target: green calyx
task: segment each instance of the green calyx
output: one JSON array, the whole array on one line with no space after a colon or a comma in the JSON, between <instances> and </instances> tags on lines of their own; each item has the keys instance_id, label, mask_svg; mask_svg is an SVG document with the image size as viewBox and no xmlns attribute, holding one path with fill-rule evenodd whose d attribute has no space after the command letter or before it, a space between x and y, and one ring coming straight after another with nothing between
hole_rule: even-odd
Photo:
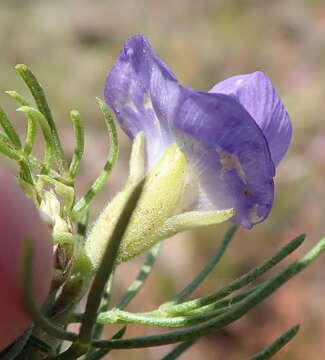
<instances>
[{"instance_id":1,"label":"green calyx","mask_svg":"<svg viewBox=\"0 0 325 360\"><path fill-rule=\"evenodd\" d=\"M142 253L152 247L155 243L161 239L158 235L160 229L169 218L173 216L183 193L185 178L188 165L185 157L176 144L171 144L161 159L146 177L144 187L138 205L133 213L120 247L117 259L118 263L126 261ZM144 149L143 143L144 139L143 134L139 134L134 143L134 147L132 153L138 156L131 156L130 173L130 177L125 189L118 194L108 205L104 210L94 225L86 241L85 247L87 255L91 259L94 269L98 267L107 242L120 215L122 209L128 196L133 190L138 181L143 177Z\"/></svg>"},{"instance_id":2,"label":"green calyx","mask_svg":"<svg viewBox=\"0 0 325 360\"><path fill-rule=\"evenodd\" d=\"M121 243L117 258L117 264L126 261L144 252L160 241L170 237L179 232L195 228L224 222L234 215L233 209L229 209L217 211L186 211L184 198L193 198L193 187L189 186L189 182L195 183L197 179L191 177L191 172L186 157L176 144L170 145L160 160L150 172L145 176L145 139L143 133L139 133L134 141L131 154L129 179L126 186L106 207L95 223L85 243L85 250L92 263L94 271L98 268L108 241L120 216L122 210L129 195L140 181L145 177L145 183L140 198Z\"/></svg>"}]
</instances>

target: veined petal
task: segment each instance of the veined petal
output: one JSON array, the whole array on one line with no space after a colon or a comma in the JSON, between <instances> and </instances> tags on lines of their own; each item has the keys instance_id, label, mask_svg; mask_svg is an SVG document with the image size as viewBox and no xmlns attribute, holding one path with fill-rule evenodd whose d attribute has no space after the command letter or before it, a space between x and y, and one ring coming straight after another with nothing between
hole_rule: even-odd
<instances>
[{"instance_id":1,"label":"veined petal","mask_svg":"<svg viewBox=\"0 0 325 360\"><path fill-rule=\"evenodd\" d=\"M145 133L147 145L148 166L150 169L161 156L168 145L172 142L168 124L169 118L173 116L174 110L178 100L179 94L179 85L174 75L162 61L154 53L145 37L140 34L129 39L126 43L113 67L106 80L104 97L107 103L114 111L121 126L128 135L132 138L141 130Z\"/></svg>"},{"instance_id":2,"label":"veined petal","mask_svg":"<svg viewBox=\"0 0 325 360\"><path fill-rule=\"evenodd\" d=\"M253 72L255 73L234 76L216 84L210 91L213 93L227 94L236 98L244 107L262 130L268 142L273 162L277 166L286 153L290 143L292 132L291 122L288 114L269 78L261 72Z\"/></svg>"},{"instance_id":3,"label":"veined petal","mask_svg":"<svg viewBox=\"0 0 325 360\"><path fill-rule=\"evenodd\" d=\"M198 176L199 188L199 201L197 205L197 210L219 210L232 208L236 211L232 220L241 225L248 228L261 221L268 215L272 207L273 201L274 183L273 185L274 168L267 142L261 130L246 110L233 97L221 94L204 93L195 91L184 87L182 93L171 128L178 144L186 155L192 167L194 176Z\"/></svg>"}]
</instances>

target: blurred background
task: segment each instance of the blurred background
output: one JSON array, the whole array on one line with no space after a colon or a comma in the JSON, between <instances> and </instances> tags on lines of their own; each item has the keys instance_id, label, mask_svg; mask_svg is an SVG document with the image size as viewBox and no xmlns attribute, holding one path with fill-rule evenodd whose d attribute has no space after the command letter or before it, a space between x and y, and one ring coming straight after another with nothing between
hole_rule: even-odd
<instances>
[{"instance_id":1,"label":"blurred background","mask_svg":"<svg viewBox=\"0 0 325 360\"><path fill-rule=\"evenodd\" d=\"M5 90L16 89L29 96L24 85L13 68L16 63L27 63L37 75L46 90L67 153L71 154L74 146L68 112L74 108L79 109L86 124L86 151L79 178L78 191L82 195L103 166L108 147L103 120L96 105L95 96L102 96L105 77L124 42L129 36L139 33L146 34L155 51L175 73L182 84L204 91L210 89L215 83L232 75L262 70L271 78L291 116L294 128L293 143L285 159L278 168L276 179L276 199L273 212L267 220L250 231L240 229L221 263L195 294L199 296L205 295L256 265L297 235L305 231L308 236L300 254L325 234L325 128L324 124L325 70L325 2L321 0L276 0L270 1L250 0L156 0L72 0L68 1L32 0L0 0L0 102L23 132L25 123L22 115L15 112L15 104L4 94ZM325 256L304 273L293 280L268 300L230 327L200 340L183 355L182 359L242 360L246 358L272 342L279 335L297 322L303 325L294 341L275 358L289 360L324 359L325 347ZM156 268L142 293L129 306L128 310L143 311L153 309L181 289L205 265L228 226L219 226L195 232L183 234L164 243ZM109 183L101 193L93 208L95 214L125 182L130 141L120 132L121 150L119 161ZM161 358L172 347L166 346L152 349L116 352L110 355L111 359L155 360ZM116 285L115 298L128 286L142 261L140 257L120 267ZM149 334L153 329L130 326L127 335Z\"/></svg>"}]
</instances>

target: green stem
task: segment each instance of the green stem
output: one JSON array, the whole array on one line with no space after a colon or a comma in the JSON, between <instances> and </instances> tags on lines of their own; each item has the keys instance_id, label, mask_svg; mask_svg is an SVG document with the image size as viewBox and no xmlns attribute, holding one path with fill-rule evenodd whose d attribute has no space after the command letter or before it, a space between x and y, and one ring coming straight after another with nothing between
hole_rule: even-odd
<instances>
[{"instance_id":1,"label":"green stem","mask_svg":"<svg viewBox=\"0 0 325 360\"><path fill-rule=\"evenodd\" d=\"M266 360L271 358L278 352L298 333L300 325L296 325L289 330L281 336L273 343L265 349L251 357L250 360Z\"/></svg>"},{"instance_id":2,"label":"green stem","mask_svg":"<svg viewBox=\"0 0 325 360\"><path fill-rule=\"evenodd\" d=\"M4 143L6 145L11 149L13 149L12 144L10 140L6 134L4 132L0 131L0 141Z\"/></svg>"},{"instance_id":3,"label":"green stem","mask_svg":"<svg viewBox=\"0 0 325 360\"><path fill-rule=\"evenodd\" d=\"M169 317L164 313L159 311L155 311L144 313L131 313L124 311L115 308L109 311L105 312L99 314L97 320L99 323L106 324L138 324L150 326L165 327L177 327L194 325L217 316L230 309L230 307L241 301L258 289L262 286L260 284L259 286L237 295L229 299L222 304L219 302L203 307L189 313L184 316ZM81 319L80 315L74 314L79 317ZM75 319L78 320L78 317Z\"/></svg>"},{"instance_id":4,"label":"green stem","mask_svg":"<svg viewBox=\"0 0 325 360\"><path fill-rule=\"evenodd\" d=\"M87 344L83 344L78 341L76 341L65 351L57 356L56 356L52 359L59 360L73 360L77 359L81 356L85 354L90 348L91 347Z\"/></svg>"},{"instance_id":5,"label":"green stem","mask_svg":"<svg viewBox=\"0 0 325 360\"><path fill-rule=\"evenodd\" d=\"M24 152L27 157L30 153L31 154L33 146L35 141L37 129L37 122L35 118L36 117L30 116L29 115L28 120L27 134L26 137L24 151Z\"/></svg>"},{"instance_id":6,"label":"green stem","mask_svg":"<svg viewBox=\"0 0 325 360\"><path fill-rule=\"evenodd\" d=\"M44 116L51 130L54 145L55 153L55 157L60 171L64 172L67 168L66 160L63 151L60 141L53 118L43 90L40 84L30 69L26 65L22 64L19 64L15 67L30 90L36 103L38 109Z\"/></svg>"},{"instance_id":7,"label":"green stem","mask_svg":"<svg viewBox=\"0 0 325 360\"><path fill-rule=\"evenodd\" d=\"M111 310L106 312L99 312L97 319L98 322L102 324L115 324L132 323L152 326L171 327L190 325L196 323L196 320L202 320L202 318L211 317L228 309L233 305L241 301L249 295L251 294L263 285L263 283L255 287L242 292L234 296L196 309L189 312L183 316L178 316L170 317L170 313L166 318L166 313L159 310L155 310L150 312L140 313L132 313L121 311L117 308ZM82 322L83 314L79 313L74 313L69 322ZM198 317L189 318L193 315Z\"/></svg>"},{"instance_id":8,"label":"green stem","mask_svg":"<svg viewBox=\"0 0 325 360\"><path fill-rule=\"evenodd\" d=\"M77 227L77 234L79 235L83 242L84 242L87 232L89 220L89 209L87 206L83 211L78 214Z\"/></svg>"},{"instance_id":9,"label":"green stem","mask_svg":"<svg viewBox=\"0 0 325 360\"><path fill-rule=\"evenodd\" d=\"M19 166L20 166L21 172L20 176L21 176L23 180L32 185L34 185L34 181L33 177L28 161L25 159L21 158L18 162Z\"/></svg>"},{"instance_id":10,"label":"green stem","mask_svg":"<svg viewBox=\"0 0 325 360\"><path fill-rule=\"evenodd\" d=\"M110 348L106 349L101 349L95 350L92 352L91 352L85 356L85 360L99 360L104 358L104 356L108 354L111 350ZM111 339L119 339L123 337L126 331L126 327L122 327Z\"/></svg>"},{"instance_id":11,"label":"green stem","mask_svg":"<svg viewBox=\"0 0 325 360\"><path fill-rule=\"evenodd\" d=\"M175 305L167 303L161 306L161 310L171 314L183 314L195 309L209 304L225 297L234 291L239 289L244 286L256 280L257 278L276 265L301 245L305 238L305 234L299 236L293 240L272 257L245 274L211 295L202 298L189 301L181 304Z\"/></svg>"},{"instance_id":12,"label":"green stem","mask_svg":"<svg viewBox=\"0 0 325 360\"><path fill-rule=\"evenodd\" d=\"M180 355L181 355L188 349L196 342L196 339L188 341L184 342L183 342L178 345L170 352L164 356L161 360L173 360L178 359Z\"/></svg>"},{"instance_id":13,"label":"green stem","mask_svg":"<svg viewBox=\"0 0 325 360\"><path fill-rule=\"evenodd\" d=\"M114 309L106 313L99 314L97 321L104 324L134 324L150 326L161 327L178 327L194 325L210 319L214 317L219 315L225 311L224 309L220 309L210 312L202 314L191 316L168 317L162 316L158 316L156 312L154 317L146 314L139 314L131 313L116 309Z\"/></svg>"},{"instance_id":14,"label":"green stem","mask_svg":"<svg viewBox=\"0 0 325 360\"><path fill-rule=\"evenodd\" d=\"M45 149L44 162L43 167L42 174L47 174L51 166L52 156L55 152L55 146L53 140L53 136L50 127L43 114L39 111L31 107L24 106L17 109L17 111L21 111L21 112L25 113L30 122L37 123L40 125L44 138L45 145Z\"/></svg>"},{"instance_id":15,"label":"green stem","mask_svg":"<svg viewBox=\"0 0 325 360\"><path fill-rule=\"evenodd\" d=\"M69 316L76 306L81 300L84 295L86 294L89 281L85 276L77 275L71 275L64 285L53 306L52 307L52 321L58 324L64 325L67 323Z\"/></svg>"},{"instance_id":16,"label":"green stem","mask_svg":"<svg viewBox=\"0 0 325 360\"><path fill-rule=\"evenodd\" d=\"M128 200L117 223L110 239L108 239L108 244L103 255L102 260L91 287L89 293L86 304L85 311L79 334L79 339L81 343L90 343L93 330L97 317L97 313L107 280L108 280L114 268L119 246L125 232L133 211L135 209L143 187L144 181L141 181L134 189L130 195Z\"/></svg>"},{"instance_id":17,"label":"green stem","mask_svg":"<svg viewBox=\"0 0 325 360\"><path fill-rule=\"evenodd\" d=\"M262 284L243 292L228 299L219 301L215 303L199 308L188 313L184 316L166 317L166 314L158 310L150 312L140 313L129 313L115 308L109 311L99 313L97 321L104 324L113 324L130 323L153 326L168 327L188 326L200 322L204 319L206 320L227 310L232 306L245 298L261 287ZM82 322L82 314L75 313L73 318L74 322Z\"/></svg>"},{"instance_id":18,"label":"green stem","mask_svg":"<svg viewBox=\"0 0 325 360\"><path fill-rule=\"evenodd\" d=\"M99 309L100 314L102 312L108 311L111 299L111 295L112 287L114 279L115 272L113 271L107 283L106 288L102 297L101 302ZM101 323L96 322L94 329L93 339L99 339L101 336L104 326L104 324L99 324Z\"/></svg>"},{"instance_id":19,"label":"green stem","mask_svg":"<svg viewBox=\"0 0 325 360\"><path fill-rule=\"evenodd\" d=\"M210 261L194 279L194 280L185 287L169 304L177 304L181 302L191 295L194 290L201 284L219 262L226 250L229 244L235 233L238 226L232 225L228 230L223 239L220 245L214 255Z\"/></svg>"},{"instance_id":20,"label":"green stem","mask_svg":"<svg viewBox=\"0 0 325 360\"><path fill-rule=\"evenodd\" d=\"M264 284L264 282L254 287L244 291L234 296L221 300L215 302L208 305L203 306L190 311L185 314L187 315L195 315L208 312L210 311L219 310L227 307L228 308L237 303L241 301L259 288Z\"/></svg>"},{"instance_id":21,"label":"green stem","mask_svg":"<svg viewBox=\"0 0 325 360\"><path fill-rule=\"evenodd\" d=\"M98 177L92 185L88 191L79 201L74 207L73 210L74 213L79 213L89 205L92 200L95 196L101 189L106 183L109 175L116 162L118 156L119 148L117 133L113 117L103 101L99 99L97 99L99 106L101 111L104 116L108 131L110 148L104 168Z\"/></svg>"},{"instance_id":22,"label":"green stem","mask_svg":"<svg viewBox=\"0 0 325 360\"><path fill-rule=\"evenodd\" d=\"M266 281L264 285L241 302L235 305L228 311L219 316L188 329L172 331L164 334L154 335L143 337L139 337L121 340L99 340L93 341L93 346L102 348L106 347L123 349L128 348L139 348L164 345L177 342L192 340L209 333L223 328L241 317L250 310L269 296L286 282L303 270L325 250L325 238L323 238L299 261L293 263L277 274Z\"/></svg>"},{"instance_id":23,"label":"green stem","mask_svg":"<svg viewBox=\"0 0 325 360\"><path fill-rule=\"evenodd\" d=\"M0 106L0 124L6 134L11 142L11 143L16 150L20 150L21 148L21 142L17 133L7 116L3 109Z\"/></svg>"},{"instance_id":24,"label":"green stem","mask_svg":"<svg viewBox=\"0 0 325 360\"><path fill-rule=\"evenodd\" d=\"M70 341L78 340L77 334L70 332L66 331L60 327L56 326L43 315L40 309L37 305L33 296L33 292L32 285L33 285L32 272L33 260L34 256L33 251L33 243L31 239L27 239L24 244L23 252L22 273L21 271L22 279L22 283L21 281L24 297L25 305L32 318L35 325L50 335L59 339Z\"/></svg>"},{"instance_id":25,"label":"green stem","mask_svg":"<svg viewBox=\"0 0 325 360\"><path fill-rule=\"evenodd\" d=\"M74 134L76 143L74 153L70 164L69 171L69 179L74 180L78 171L83 154L84 150L84 127L81 120L79 111L73 110L70 114L71 119L73 126Z\"/></svg>"},{"instance_id":26,"label":"green stem","mask_svg":"<svg viewBox=\"0 0 325 360\"><path fill-rule=\"evenodd\" d=\"M38 349L51 355L55 354L54 353L52 346L43 340L32 334L29 340L32 346Z\"/></svg>"},{"instance_id":27,"label":"green stem","mask_svg":"<svg viewBox=\"0 0 325 360\"><path fill-rule=\"evenodd\" d=\"M12 91L5 91L5 93L9 95L9 96L15 100L22 106L30 106L30 104L28 100L23 96L16 91L14 90L10 90Z\"/></svg>"},{"instance_id":28,"label":"green stem","mask_svg":"<svg viewBox=\"0 0 325 360\"><path fill-rule=\"evenodd\" d=\"M143 286L147 278L150 274L155 262L160 248L160 244L158 244L152 248L148 254L144 263L141 268L139 273L136 278L131 284L124 295L117 304L114 308L120 309L124 309L139 292Z\"/></svg>"},{"instance_id":29,"label":"green stem","mask_svg":"<svg viewBox=\"0 0 325 360\"><path fill-rule=\"evenodd\" d=\"M21 156L12 148L6 143L8 142L6 142L1 139L0 140L0 152L2 153L11 159L18 161L22 160L21 159Z\"/></svg>"},{"instance_id":30,"label":"green stem","mask_svg":"<svg viewBox=\"0 0 325 360\"><path fill-rule=\"evenodd\" d=\"M27 156L31 153L33 145L35 140L36 134L36 127L37 125L33 118L28 118L28 125L26 138L25 143L24 152ZM21 106L25 106L30 107L30 104L28 100L16 91L5 91L9 96L18 102Z\"/></svg>"}]
</instances>

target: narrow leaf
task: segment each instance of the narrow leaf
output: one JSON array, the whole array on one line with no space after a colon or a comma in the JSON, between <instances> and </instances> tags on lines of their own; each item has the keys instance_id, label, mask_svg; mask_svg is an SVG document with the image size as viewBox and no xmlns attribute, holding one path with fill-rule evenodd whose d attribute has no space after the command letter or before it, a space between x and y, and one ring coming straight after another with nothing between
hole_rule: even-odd
<instances>
[{"instance_id":1,"label":"narrow leaf","mask_svg":"<svg viewBox=\"0 0 325 360\"><path fill-rule=\"evenodd\" d=\"M33 284L32 276L33 258L34 260L33 249L33 243L31 239L26 239L23 249L22 265L22 269L21 273L22 279L21 284L23 291L23 296L25 305L33 320L34 324L47 333L59 339L70 341L77 340L78 336L74 333L66 331L52 323L49 319L44 316L40 308L38 307L33 295L32 282Z\"/></svg>"},{"instance_id":2,"label":"narrow leaf","mask_svg":"<svg viewBox=\"0 0 325 360\"><path fill-rule=\"evenodd\" d=\"M137 185L135 186L123 210L110 239L109 239L99 267L95 276L94 280L90 289L86 304L85 311L79 334L79 339L82 343L86 343L90 342L94 326L96 322L97 314L100 303L105 287L105 285L109 278L114 268L120 244L127 227L133 211L135 208L142 191L144 181L142 181Z\"/></svg>"},{"instance_id":3,"label":"narrow leaf","mask_svg":"<svg viewBox=\"0 0 325 360\"><path fill-rule=\"evenodd\" d=\"M183 342L182 343L178 345L170 352L164 356L161 360L173 360L178 359L180 355L181 355L193 345L196 341L197 340L193 340L189 341Z\"/></svg>"},{"instance_id":4,"label":"narrow leaf","mask_svg":"<svg viewBox=\"0 0 325 360\"><path fill-rule=\"evenodd\" d=\"M75 110L73 110L70 114L71 119L73 126L75 141L75 148L74 152L69 168L69 177L71 180L75 179L76 175L78 171L83 154L84 150L84 126L82 123L79 112Z\"/></svg>"},{"instance_id":5,"label":"narrow leaf","mask_svg":"<svg viewBox=\"0 0 325 360\"><path fill-rule=\"evenodd\" d=\"M0 124L6 134L11 142L11 143L15 149L20 150L21 148L21 142L17 133L7 116L3 109L0 106Z\"/></svg>"},{"instance_id":6,"label":"narrow leaf","mask_svg":"<svg viewBox=\"0 0 325 360\"><path fill-rule=\"evenodd\" d=\"M283 247L280 251L270 258L250 271L214 293L208 296L199 299L191 300L182 304L174 305L165 304L161 306L161 309L171 314L182 314L209 304L214 302L225 297L233 292L250 283L257 279L257 278L276 265L301 245L305 238L305 235L303 234L294 239L290 243Z\"/></svg>"},{"instance_id":7,"label":"narrow leaf","mask_svg":"<svg viewBox=\"0 0 325 360\"><path fill-rule=\"evenodd\" d=\"M117 160L119 149L117 134L117 132L113 117L109 110L103 101L99 99L97 99L99 106L101 111L104 116L108 131L110 148L104 168L98 177L92 185L88 191L79 201L74 207L73 211L76 213L83 211L83 209L87 207L95 196L102 188L106 183L109 175Z\"/></svg>"},{"instance_id":8,"label":"narrow leaf","mask_svg":"<svg viewBox=\"0 0 325 360\"><path fill-rule=\"evenodd\" d=\"M227 248L235 233L238 226L232 225L228 230L223 239L220 245L210 261L194 279L175 297L171 303L175 304L181 302L191 295L191 294L205 279L211 272L221 259Z\"/></svg>"},{"instance_id":9,"label":"narrow leaf","mask_svg":"<svg viewBox=\"0 0 325 360\"><path fill-rule=\"evenodd\" d=\"M287 343L291 341L293 337L295 337L297 333L299 330L299 325L296 325L289 330L278 338L276 341L266 348L260 352L251 357L250 360L266 360L271 358L284 347Z\"/></svg>"},{"instance_id":10,"label":"narrow leaf","mask_svg":"<svg viewBox=\"0 0 325 360\"><path fill-rule=\"evenodd\" d=\"M149 276L154 265L160 248L160 244L157 244L150 250L143 265L142 266L139 273L135 279L131 284L123 296L114 308L120 309L124 309L139 292L143 286L148 276Z\"/></svg>"},{"instance_id":11,"label":"narrow leaf","mask_svg":"<svg viewBox=\"0 0 325 360\"><path fill-rule=\"evenodd\" d=\"M19 64L15 67L18 72L28 87L32 94L38 108L45 118L51 130L51 134L52 134L55 153L55 157L57 161L58 167L63 173L67 167L66 161L60 141L53 118L47 101L43 90L40 84L35 76L32 72L25 64Z\"/></svg>"},{"instance_id":12,"label":"narrow leaf","mask_svg":"<svg viewBox=\"0 0 325 360\"><path fill-rule=\"evenodd\" d=\"M5 91L5 93L9 95L9 96L15 100L22 106L30 106L30 104L28 100L16 91L12 90L10 91Z\"/></svg>"}]
</instances>

